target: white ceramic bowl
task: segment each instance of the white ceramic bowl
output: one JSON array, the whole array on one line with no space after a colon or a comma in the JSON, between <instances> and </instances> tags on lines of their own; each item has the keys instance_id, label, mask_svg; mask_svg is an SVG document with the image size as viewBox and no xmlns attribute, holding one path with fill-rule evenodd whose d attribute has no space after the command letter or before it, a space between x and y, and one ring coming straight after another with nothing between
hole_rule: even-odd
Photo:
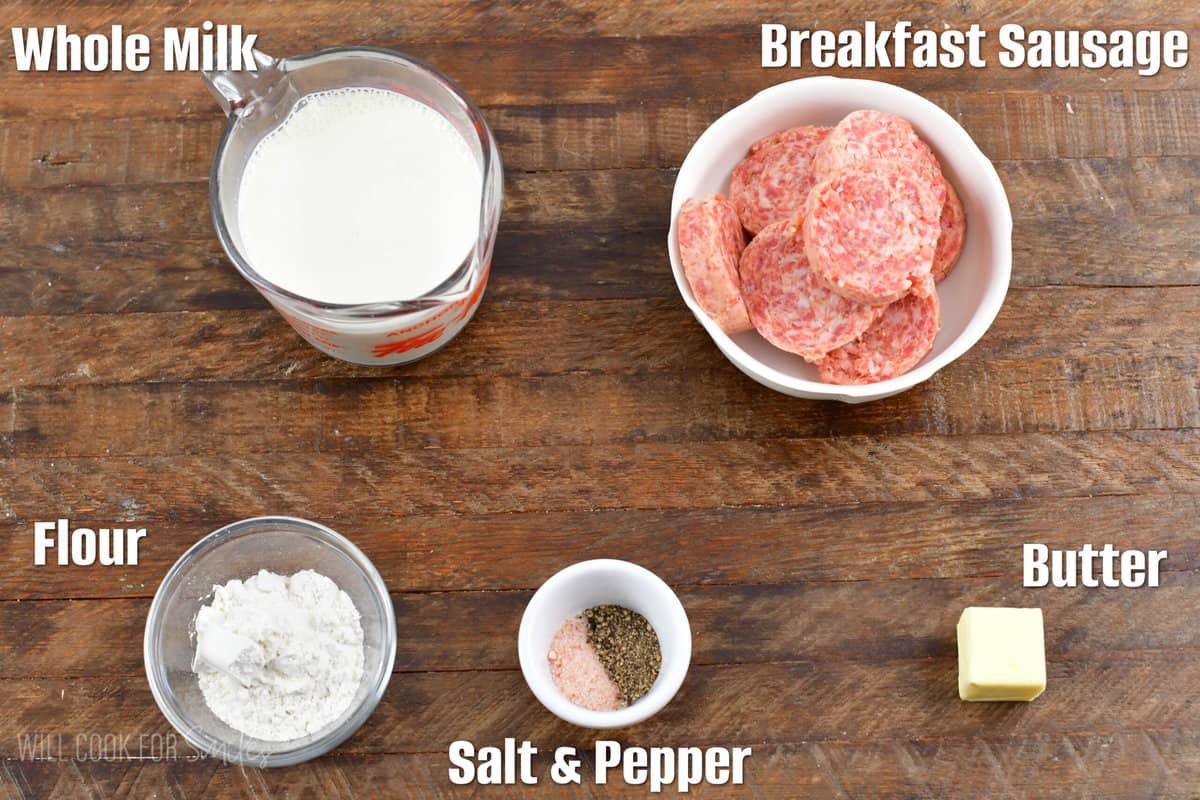
<instances>
[{"instance_id":1,"label":"white ceramic bowl","mask_svg":"<svg viewBox=\"0 0 1200 800\"><path fill-rule=\"evenodd\" d=\"M1000 309L1010 281L1012 217L1005 190L993 166L963 128L951 116L930 101L897 86L874 81L822 76L795 80L768 88L720 117L696 141L679 170L673 194L668 245L674 278L686 303L727 358L752 379L781 392L800 397L858 403L894 395L924 381L972 347L988 329ZM675 221L680 207L688 198L728 193L729 175L753 142L771 133L800 125L834 125L847 114L858 109L876 109L907 118L937 154L946 176L957 189L966 210L967 234L961 259L951 275L938 286L944 323L928 356L908 373L887 381L855 387L820 383L816 368L799 357L774 347L754 331L729 337L700 310L682 271L678 252Z\"/></svg>"},{"instance_id":2,"label":"white ceramic bowl","mask_svg":"<svg viewBox=\"0 0 1200 800\"><path fill-rule=\"evenodd\" d=\"M637 565L620 560L598 559L577 563L557 573L544 583L529 602L521 621L518 646L522 672L532 692L547 709L563 720L585 728L606 729L626 727L645 720L663 708L676 694L689 668L691 656L691 632L685 610L674 592L655 574ZM592 607L604 604L619 605L641 614L655 628L662 654L662 664L658 678L647 694L626 708L615 711L592 711L573 704L556 687L551 676L547 657L554 635L567 619Z\"/></svg>"}]
</instances>

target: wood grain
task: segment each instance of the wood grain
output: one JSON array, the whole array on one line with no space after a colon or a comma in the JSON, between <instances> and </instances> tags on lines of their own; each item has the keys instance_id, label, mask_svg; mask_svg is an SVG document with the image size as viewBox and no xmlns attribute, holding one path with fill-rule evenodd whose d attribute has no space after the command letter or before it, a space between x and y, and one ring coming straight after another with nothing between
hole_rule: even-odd
<instances>
[{"instance_id":1,"label":"wood grain","mask_svg":"<svg viewBox=\"0 0 1200 800\"><path fill-rule=\"evenodd\" d=\"M1200 571L1170 571L1159 589L1143 591L1138 606L1140 620L1129 616L1130 599L1118 591L1018 589L1008 574L963 579L917 578L777 584L692 586L679 591L694 634L693 664L699 666L800 661L821 663L846 659L883 663L911 659L944 659L955 655L953 629L962 608L972 605L1041 606L1046 618L1048 659L1067 660L1102 654L1161 651L1166 658L1200 651L1200 631L1175 624L1175 612L1200 590ZM14 634L0 644L0 679L137 676L144 674L140 644L149 603L145 598L118 602L90 600L0 602L0 626ZM520 669L513 641L531 592L527 591L407 593L393 595L399 631L396 673L410 672ZM1014 548L1009 564L1019 562L1019 548Z\"/></svg>"},{"instance_id":2,"label":"wood grain","mask_svg":"<svg viewBox=\"0 0 1200 800\"><path fill-rule=\"evenodd\" d=\"M1134 90L1120 91L1034 92L1004 91L981 94L955 91L931 92L925 96L952 114L990 158L1001 160L1186 156L1195 152L1200 135L1200 91L1165 92ZM155 118L85 118L73 124L41 116L17 124L0 143L0 159L6 185L16 187L146 184L207 180L211 159L225 121L214 105L209 114ZM702 131L737 101L693 99L687 103L676 100L490 107L482 110L496 135L510 171L672 168L679 164ZM163 156L152 160L139 156L146 152Z\"/></svg>"},{"instance_id":3,"label":"wood grain","mask_svg":"<svg viewBox=\"0 0 1200 800\"><path fill-rule=\"evenodd\" d=\"M142 239L99 243L15 245L5 250L12 266L0 266L0 317L9 316L242 310L264 308L266 304L256 290L238 275L214 239L164 245L161 241ZM1050 219L1022 225L1014 233L1014 260L1023 267L1013 277L1013 286L1176 286L1200 284L1200 215L1117 219ZM498 244L487 300L530 300L670 298L678 291L666 263L666 228L638 230L588 229L568 240L553 230L513 231L505 223ZM1128 268L1148 251L1156 257L1134 272Z\"/></svg>"},{"instance_id":4,"label":"wood grain","mask_svg":"<svg viewBox=\"0 0 1200 800\"><path fill-rule=\"evenodd\" d=\"M224 119L195 75L18 74L0 38L0 730L0 798L646 797L645 787L610 784L497 791L448 783L446 745L455 738L495 744L505 736L588 749L598 736L557 721L532 698L518 670L514 633L529 596L553 572L585 557L628 557L676 587L694 627L694 663L681 694L659 715L614 737L638 745L752 744L747 787L697 787L696 798L1085 798L1195 800L1200 792L1200 640L1193 624L1200 599L1200 217L1200 81L1193 67L1143 79L1130 70L1009 70L996 67L996 27L1178 29L1200 36L1200 6L1183 0L914 3L627 2L300 4L79 2L64 10L18 0L4 6L9 26L70 23L75 30L157 30L211 19L244 23L277 56L355 42L403 48L449 71L483 107L506 157L506 206L486 303L464 334L438 356L401 370L360 369L321 357L301 342L229 264L212 232L205 182ZM847 76L885 80L916 91L948 111L996 164L1015 216L1013 287L993 328L969 353L914 391L861 407L799 401L762 389L727 364L679 299L664 252L675 169L709 123L762 88L817 71L759 69L758 22L844 30L867 19L937 30L978 22L989 30L989 70L857 70ZM139 645L149 600L166 570L202 534L260 512L308 515L350 535L375 562L394 596L401 632L395 675L379 711L334 754L295 768L261 771L201 759L177 737L166 761L145 749L173 735L146 688ZM1051 688L1031 705L967 705L956 700L953 622L966 604L1044 607ZM1022 590L1019 548L1031 540L1066 549L1087 542L1170 552L1161 589ZM81 525L136 525L151 530L138 565L109 569L32 567L32 522L64 515Z\"/></svg>"},{"instance_id":5,"label":"wood grain","mask_svg":"<svg viewBox=\"0 0 1200 800\"><path fill-rule=\"evenodd\" d=\"M760 32L757 24L695 36L665 36L639 29L636 36L577 39L507 39L413 42L385 35L372 36L372 45L403 50L459 77L459 84L483 106L573 104L674 100L693 96L739 101L768 86L783 81L822 73L810 68L761 69ZM10 70L0 73L0 116L178 116L198 108L210 115L214 104L199 80L187 73L156 74L152 81L136 73L77 74L23 73ZM993 31L981 48L982 57L992 66L987 69L862 68L854 71L854 77L895 83L926 91L985 91L998 89L1045 92L1093 91L1099 82L1108 90L1196 90L1197 82L1186 69L1164 69L1150 77L1139 76L1136 70L1110 68L1049 70L1026 67L1004 69L998 66L999 45ZM277 34L274 26L259 29L262 50L285 55L310 52L331 43L324 36ZM1195 35L1198 24L1194 19L1171 24ZM719 80L713 80L713 64L720 65ZM670 70L652 67L670 64Z\"/></svg>"},{"instance_id":6,"label":"wood grain","mask_svg":"<svg viewBox=\"0 0 1200 800\"><path fill-rule=\"evenodd\" d=\"M166 231L174 241L212 241L212 222L207 209L207 182L197 181L170 183L69 186L10 190L0 197L0 235L16 237L25 245L69 246L76 241L120 241L161 238ZM1187 178L1200 174L1200 158L1108 158L997 162L997 168L1008 192L1025 200L1011 205L1015 220L1122 218L1195 215L1198 203ZM511 231L543 230L558 225L633 230L666 227L675 171L659 169L511 173L507 179L503 224Z\"/></svg>"},{"instance_id":7,"label":"wood grain","mask_svg":"<svg viewBox=\"0 0 1200 800\"><path fill-rule=\"evenodd\" d=\"M356 504L380 503L397 515L443 515L640 508L657 509L732 506L819 506L963 499L1195 493L1200 490L1200 430L941 437L937 435L695 442L685 451L671 444L655 442L581 447L499 448L356 454L186 456L107 459L103 473L96 472L94 458L0 460L0 470L13 494L0 512L9 518L36 519L49 507L68 515L88 512L96 498L120 498L185 514L220 513L234 519L255 508L292 508L323 519L336 519L345 503L344 492L352 491Z\"/></svg>"},{"instance_id":8,"label":"wood grain","mask_svg":"<svg viewBox=\"0 0 1200 800\"><path fill-rule=\"evenodd\" d=\"M334 362L311 349L269 309L250 311L0 318L0 373L19 376L8 392L29 386L215 380L263 380L376 376L377 369ZM680 299L657 299L512 302L484 302L477 316L452 347L405 369L405 376L539 375L548 373L677 370L719 364L720 355ZM990 332L959 363L995 359L1132 357L1158 352L1188 359L1200 346L1191 334L1200 315L1200 287L1165 288L1065 288L1052 291L1012 290ZM172 342L175 348L151 348L130 359L126 342ZM1157 314L1167 304L1173 312L1165 317Z\"/></svg>"},{"instance_id":9,"label":"wood grain","mask_svg":"<svg viewBox=\"0 0 1200 800\"><path fill-rule=\"evenodd\" d=\"M846 659L831 663L799 662L693 666L680 692L665 710L623 734L624 741L662 746L719 746L832 741L911 741L915 729L921 738L988 736L1003 737L1033 734L1090 735L1189 729L1197 713L1195 697L1179 695L1178 687L1196 681L1200 666L1193 650L1174 653L1091 653L1085 659L1054 659L1047 664L1047 702L1019 706L963 703L957 699L956 658L897 660L884 663ZM563 746L591 747L597 733L561 722L533 700L519 670L405 673L393 676L382 702L359 733L339 748L344 753L440 753L454 740L493 741L507 735ZM10 736L0 743L0 755L19 758L21 737L46 732L74 741L81 734L101 733L121 737L170 733L170 726L156 709L144 676L3 681L6 702L0 709L0 721ZM787 715L772 712L780 707L791 710Z\"/></svg>"},{"instance_id":10,"label":"wood grain","mask_svg":"<svg viewBox=\"0 0 1200 800\"><path fill-rule=\"evenodd\" d=\"M829 742L757 746L747 764L746 787L695 787L689 795L701 799L743 797L748 793L771 800L822 800L859 795L886 800L936 796L945 800L977 800L980 791L996 797L1025 795L1076 800L1192 800L1200 766L1194 756L1200 737L1192 733L1159 730L1147 733L1094 736L1035 735L965 739L933 738L915 742ZM384 755L335 755L291 769L241 770L223 768L211 761L77 761L5 762L9 787L46 786L49 800L73 800L81 783L100 796L135 793L139 796L202 796L212 798L339 796L427 797L431 785L439 786L436 797L487 797L487 789L452 786L445 777L449 764L444 755L390 754ZM646 787L626 785L618 770L604 786L588 786L589 795L599 798L638 798L646 796ZM549 779L549 757L538 755L536 797L577 798L579 788L554 785ZM595 762L587 752L584 763L589 776Z\"/></svg>"},{"instance_id":11,"label":"wood grain","mask_svg":"<svg viewBox=\"0 0 1200 800\"><path fill-rule=\"evenodd\" d=\"M675 585L783 583L797 581L868 581L890 578L1008 576L1015 586L1021 581L1020 549L1023 542L1041 542L1058 549L1077 549L1083 541L1110 542L1120 548L1169 550L1168 570L1200 569L1200 545L1190 531L1200 507L1196 494L1150 494L983 500L948 500L825 507L781 507L504 513L485 515L394 516L385 502L349 507L343 504L334 516L320 516L306 508L296 509L349 535L371 558L394 591L491 590L536 589L550 574L581 559L623 556L634 559ZM0 598L149 597L170 565L201 536L236 518L207 495L192 507L160 507L114 492L72 511L76 524L104 520L147 527L154 545L144 548L138 565L115 571L92 571L83 591L75 570L46 570L32 567L32 521L9 517L5 524L11 535L0 545ZM279 503L268 498L239 511L243 515L280 513Z\"/></svg>"},{"instance_id":12,"label":"wood grain","mask_svg":"<svg viewBox=\"0 0 1200 800\"><path fill-rule=\"evenodd\" d=\"M903 434L990 434L1200 428L1200 396L1193 362L1185 357L1147 358L1123 357L972 360L937 375L927 388L838 415L821 406L803 406L738 376L731 366L655 373L562 374L503 377L464 377L451 383L431 376L285 381L282 386L254 381L69 385L15 390L0 402L0 416L12 430L0 430L0 455L45 458L361 451L374 449L485 448ZM574 403L575 414L563 417L555 412ZM1020 383L1005 379L1016 368L1023 374Z\"/></svg>"},{"instance_id":13,"label":"wood grain","mask_svg":"<svg viewBox=\"0 0 1200 800\"><path fill-rule=\"evenodd\" d=\"M306 5L289 14L285 24L272 6L250 6L228 0L205 3L202 14L213 19L239 19L250 30L285 28L292 37L327 38L323 46L363 38L365 29L374 36L401 37L414 41L448 41L456 38L498 40L580 39L644 35L650 31L671 35L701 34L732 29L756 29L758 19L799 25L810 21L811 11L782 8L766 0L746 0L735 7L722 2L613 4L598 0L564 0L540 9L535 2L494 5L415 0L400 13L343 4L331 15L329 5ZM937 8L910 0L850 0L822 10L822 24L831 28L861 25L864 18L907 19L916 27L936 26L965 17L990 29L1008 21L1018 10L1025 25L1051 26L1068 17L1081 25L1128 26L1145 21L1145 6L1133 0L1118 0L1114 2L1053 0L1033 6L1014 0L998 0L976 8ZM151 5L130 5L120 16L129 29L153 29L164 24L191 24L199 12L180 0L160 0ZM61 17L35 4L20 3L12 7L13 25L35 26L59 24ZM1154 14L1179 25L1200 20L1193 4L1179 0L1156 3ZM108 20L93 10L99 3L84 3L99 27Z\"/></svg>"}]
</instances>

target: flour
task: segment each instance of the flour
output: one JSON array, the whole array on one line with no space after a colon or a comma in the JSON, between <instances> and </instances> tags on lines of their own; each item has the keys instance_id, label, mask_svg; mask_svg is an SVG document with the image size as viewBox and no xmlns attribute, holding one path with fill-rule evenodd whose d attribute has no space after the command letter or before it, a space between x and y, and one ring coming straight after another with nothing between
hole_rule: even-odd
<instances>
[{"instance_id":1,"label":"flour","mask_svg":"<svg viewBox=\"0 0 1200 800\"><path fill-rule=\"evenodd\" d=\"M349 707L362 680L364 657L361 618L350 597L329 578L308 569L287 577L264 570L244 581L234 580L215 588L211 603L201 608L195 620L197 649L193 667L207 705L217 717L240 732L263 740L282 741L303 737L334 721Z\"/></svg>"}]
</instances>

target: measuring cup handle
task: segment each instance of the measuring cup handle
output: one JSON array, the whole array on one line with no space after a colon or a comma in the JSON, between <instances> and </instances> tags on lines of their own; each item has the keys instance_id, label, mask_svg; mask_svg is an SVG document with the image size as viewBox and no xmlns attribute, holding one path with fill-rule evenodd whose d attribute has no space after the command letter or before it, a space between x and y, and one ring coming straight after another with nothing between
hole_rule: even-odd
<instances>
[{"instance_id":1,"label":"measuring cup handle","mask_svg":"<svg viewBox=\"0 0 1200 800\"><path fill-rule=\"evenodd\" d=\"M202 77L210 91L218 101L227 116L234 110L243 107L255 93L255 89L263 78L263 74L272 71L278 60L256 49L252 51L255 64L254 68L237 71L202 71Z\"/></svg>"}]
</instances>

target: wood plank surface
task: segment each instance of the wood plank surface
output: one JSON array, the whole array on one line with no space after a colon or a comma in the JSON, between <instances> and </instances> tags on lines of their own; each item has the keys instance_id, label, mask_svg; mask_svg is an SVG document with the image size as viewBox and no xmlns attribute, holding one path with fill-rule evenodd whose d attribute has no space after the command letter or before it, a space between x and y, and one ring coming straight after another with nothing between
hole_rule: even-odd
<instances>
[{"instance_id":1,"label":"wood plank surface","mask_svg":"<svg viewBox=\"0 0 1200 800\"><path fill-rule=\"evenodd\" d=\"M379 376L378 370L329 360L312 351L269 310L253 311L0 317L0 372L19 376L11 388L31 386L179 381L256 380ZM404 376L538 375L547 373L649 371L719 365L717 352L679 298L656 299L507 302L488 302L451 348L405 369ZM1200 317L1200 286L1161 288L1066 288L1049 291L1010 289L1004 311L977 347L962 358L964 365L978 359L1025 359L1162 354L1188 357L1200 350L1200 342L1190 335ZM128 341L162 341L168 337L187 351L187 359L166 348L152 348L132 361L124 345ZM244 353L251 347L257 357L228 360L230 347ZM1172 314L1154 316L1168 303Z\"/></svg>"},{"instance_id":2,"label":"wood plank surface","mask_svg":"<svg viewBox=\"0 0 1200 800\"><path fill-rule=\"evenodd\" d=\"M385 36L371 36L371 44L403 50L462 78L458 82L481 105L525 106L562 103L579 104L667 100L695 96L738 102L757 91L786 79L818 74L813 68L763 69L760 65L760 31L757 22L734 29L690 36L646 35L641 30L621 37L474 40L419 42ZM100 75L24 74L6 71L0 79L0 115L21 117L43 115L56 117L153 115L172 116L212 108L212 100L193 74L179 73L159 74L153 94L145 95L146 75L127 72ZM1153 76L1139 76L1136 70L1112 68L1050 70L1027 67L1003 69L998 66L999 46L994 32L983 43L980 54L992 67L984 69L859 68L853 77L912 85L926 91L986 91L999 88L1041 92L1067 92L1095 89L1098 82L1107 89L1168 91L1198 88L1188 69L1163 69ZM266 52L297 54L316 50L328 43L322 35L278 33L264 25L259 43ZM1199 27L1193 12L1173 26L1195 34ZM670 64L670 69L650 69L655 64ZM796 24L810 26L812 19L801 19ZM863 16L850 26L861 28ZM776 12L769 21L783 20ZM1109 31L1119 25L1098 27Z\"/></svg>"},{"instance_id":3,"label":"wood plank surface","mask_svg":"<svg viewBox=\"0 0 1200 800\"><path fill-rule=\"evenodd\" d=\"M18 233L25 244L68 244L71 239L100 240L154 238L167 229L184 241L212 238L211 217L203 210L208 198L207 183L198 180L157 184L75 185L5 191L0 233L8 237ZM1015 221L1065 217L1082 219L1138 217L1185 216L1196 214L1198 201L1187 178L1200 173L1200 157L1101 158L998 162L997 167L1009 193L1026 200L1012 208ZM665 169L611 170L512 173L508 176L503 219L507 229L521 231L571 225L624 229L666 228L674 171Z\"/></svg>"},{"instance_id":4,"label":"wood plank surface","mask_svg":"<svg viewBox=\"0 0 1200 800\"><path fill-rule=\"evenodd\" d=\"M956 658L889 659L886 663L848 659L692 666L679 693L665 710L618 737L623 741L663 747L786 744L815 741L910 741L914 738L969 738L985 728L988 736L1109 734L1188 729L1197 712L1195 696L1179 697L1178 687L1196 681L1200 666L1194 651L1090 654L1079 660L1062 657L1047 662L1047 681L1056 685L1057 701L1019 707L957 702ZM393 676L383 700L368 722L339 749L347 753L425 753L442 757L453 740L488 742L508 736L590 749L598 733L567 724L530 701L521 672L508 670L413 672ZM3 681L6 698L0 717L9 739L0 743L0 756L19 760L21 745L39 733L60 734L71 743L81 734L102 730L118 739L168 733L172 730L154 703L144 675L106 678L15 679ZM772 709L802 706L804 714L778 714Z\"/></svg>"},{"instance_id":5,"label":"wood plank surface","mask_svg":"<svg viewBox=\"0 0 1200 800\"><path fill-rule=\"evenodd\" d=\"M64 239L63 243L15 245L7 250L13 266L0 266L0 317L51 315L264 309L265 303L255 289L240 278L215 241L199 240L168 245L151 239L83 243ZM1045 220L1042 224L1025 224L1015 232L1014 258L1030 268L1013 276L1013 286L1175 286L1200 284L1200 216L1182 216ZM676 290L672 276L661 267L666 227L641 230L597 229L582 231L569 242L551 229L518 231L505 224L497 248L497 258L504 267L489 281L488 299L625 299L673 296ZM1134 273L1127 266L1152 249L1157 257Z\"/></svg>"},{"instance_id":6,"label":"wood plank surface","mask_svg":"<svg viewBox=\"0 0 1200 800\"><path fill-rule=\"evenodd\" d=\"M1027 90L980 94L957 91L931 92L925 96L952 114L991 158L1005 160L1189 156L1200 116L1200 93L1193 89L1170 92L1135 90L1119 91L1088 90L1048 94ZM219 116L208 113L193 116L101 118L89 117L72 124L39 115L13 127L0 152L6 182L11 186L110 185L207 180L211 157L225 123ZM497 106L484 109L510 167L525 170L564 170L670 168L678 165L706 125L737 103L694 98L687 102L674 100L530 106ZM150 160L136 157L145 152L162 152L166 158Z\"/></svg>"},{"instance_id":7,"label":"wood plank surface","mask_svg":"<svg viewBox=\"0 0 1200 800\"><path fill-rule=\"evenodd\" d=\"M1055 787L1058 796L1080 800L1191 800L1200 769L1193 753L1200 743L1197 735L1168 731L1085 736L1031 735L1002 738L926 739L919 742L817 742L762 747L748 764L748 782L741 790L756 797L785 800L799 796L830 799L850 796L959 797L965 784L991 796L1043 796L1047 787ZM410 754L360 755L338 754L288 770L225 770L211 761L88 760L4 762L12 791L43 786L51 800L75 798L81 785L99 796L203 796L212 798L342 796L428 797L428 785L439 784L438 797L478 797L493 794L477 787L453 787L445 778L448 761ZM604 786L588 786L591 797L645 798L646 786L628 786L617 771ZM579 796L579 787L556 786L549 779L549 758L539 755L537 797L570 798ZM688 796L699 798L729 797L728 787L697 787Z\"/></svg>"},{"instance_id":8,"label":"wood plank surface","mask_svg":"<svg viewBox=\"0 0 1200 800\"><path fill-rule=\"evenodd\" d=\"M809 20L812 10L782 8L768 0L748 0L735 6L717 2L688 8L677 3L615 4L599 0L571 0L537 14L536 4L528 1L509 5L448 4L439 0L417 0L408 4L403 13L380 14L378 10L347 5L330 14L330 6L313 5L299 6L282 21L272 6L250 6L231 0L215 0L198 9L181 0L160 0L152 4L122 7L120 17L132 29L145 29L164 24L190 24L193 17L239 19L250 31L284 27L293 36L325 37L339 43L363 37L364 27L369 24L371 34L383 37L396 34L414 41L449 41L455 38L493 41L632 37L651 31L673 35L704 34L731 29L752 28L761 20L798 25ZM1135 0L1052 0L1031 6L1016 0L997 0L974 10L970 20L990 29L1010 20L1018 11L1025 25L1052 26L1068 18L1080 25L1120 27L1145 22L1145 5ZM819 11L823 23L832 27L859 26L874 14L883 19L905 19L922 28L956 20L963 12L908 0L849 0ZM10 3L12 25L36 26L62 23L62 15L34 4ZM1200 13L1187 0L1168 0L1155 4L1155 14L1179 27L1200 20ZM104 3L88 2L81 5L96 7ZM98 25L108 20L96 14Z\"/></svg>"},{"instance_id":9,"label":"wood plank surface","mask_svg":"<svg viewBox=\"0 0 1200 800\"><path fill-rule=\"evenodd\" d=\"M865 413L838 415L820 407L798 409L789 399L740 379L727 366L642 373L564 374L462 378L452 386L434 377L301 379L276 385L253 380L36 386L17 390L0 402L0 416L9 430L0 429L0 456L48 458L246 453L360 452L376 448L413 450L611 444L637 442L721 441L777 437L814 438L839 435L936 434L941 435L1200 428L1200 393L1187 357L1103 356L990 361L976 360L931 383L929 389L875 404ZM582 396L575 415L560 418L554 411ZM1014 386L1002 380L1019 363L1024 379ZM1087 383L1087 393L1072 391L1074 381ZM994 415L979 415L981 405L995 408Z\"/></svg>"},{"instance_id":10,"label":"wood plank surface","mask_svg":"<svg viewBox=\"0 0 1200 800\"><path fill-rule=\"evenodd\" d=\"M393 591L534 589L550 574L578 560L638 553L638 561L675 585L772 583L802 580L861 581L901 577L964 577L1002 574L1019 584L1021 543L1034 540L1062 550L1078 546L1080 529L1122 548L1169 550L1168 571L1200 567L1200 547L1188 526L1200 511L1200 498L1193 494L1117 494L1053 498L1037 497L844 505L835 507L758 507L661 510L630 509L395 517L382 501L366 508L342 509L334 523L368 553ZM119 491L78 512L155 530L157 546L144 550L137 566L95 574L82 595L72 571L48 571L32 567L27 537L33 520L11 523L20 535L4 545L1 598L146 597L153 593L162 574L196 539L230 520L229 512L214 498L204 497L197 506L161 509ZM260 497L245 514L279 514L281 502Z\"/></svg>"},{"instance_id":11,"label":"wood plank surface","mask_svg":"<svg viewBox=\"0 0 1200 800\"><path fill-rule=\"evenodd\" d=\"M1200 652L1200 630L1176 625L1173 614L1200 590L1200 571L1175 569L1164 586L1140 599L1140 619L1128 615L1129 601L1116 591L1014 589L1011 575L947 578L876 579L865 588L854 581L692 586L679 591L696 640L692 664L699 666L847 659L871 662L953 658L955 649L943 632L956 621L955 604L1042 606L1048 619L1047 654L1053 660L1149 651ZM16 635L0 645L0 680L141 676L144 670L140 650L142 624L149 609L148 598L130 599L119 603L101 599L0 602L0 625ZM400 637L396 672L519 670L514 640L517 622L532 593L528 591L468 591L394 594ZM110 645L103 654L72 652L72 641L82 626ZM852 618L852 628L840 623Z\"/></svg>"},{"instance_id":12,"label":"wood plank surface","mask_svg":"<svg viewBox=\"0 0 1200 800\"><path fill-rule=\"evenodd\" d=\"M450 348L407 368L380 370L334 362L306 346L231 266L216 240L208 208L208 171L225 120L195 74L17 73L8 34L0 37L0 731L0 800L71 798L647 797L616 773L606 785L554 786L543 752L538 787L453 787L446 749L456 738L494 745L507 736L587 749L603 735L564 724L537 704L520 675L515 636L528 597L554 571L588 557L622 557L646 565L675 587L691 619L695 657L681 693L656 717L611 737L640 746L752 745L745 787L696 786L694 798L1085 798L1195 800L1200 794L1200 538L1200 75L1194 65L1144 78L1131 69L1003 69L997 65L998 27L1182 30L1200 37L1200 5L1182 0L783 3L421 0L407 4L178 2L0 3L6 25L151 32L208 20L243 24L275 56L356 43L403 49L446 69L482 107L506 160L506 199L489 290L476 318ZM916 91L953 115L997 167L1014 216L1012 286L999 317L977 346L922 386L860 407L802 401L766 390L727 363L680 300L664 248L677 166L709 123L762 88L817 73L883 80ZM202 757L170 729L146 686L140 643L150 601L167 568L201 536L237 518L282 513L314 518L350 535L379 568L395 603L400 632L395 673L378 711L336 752L298 767L261 771ZM937 30L982 25L989 69L761 69L758 24L859 30L867 19ZM1050 688L1031 705L959 703L953 623L971 605L1044 607ZM1022 543L1069 549L1088 543L1169 551L1159 589L1021 589ZM65 515L78 524L147 527L139 564L107 569L32 565L33 522Z\"/></svg>"},{"instance_id":13,"label":"wood plank surface","mask_svg":"<svg viewBox=\"0 0 1200 800\"><path fill-rule=\"evenodd\" d=\"M13 493L4 510L11 519L37 519L38 510L54 506L67 514L86 512L97 498L115 498L182 512L203 509L234 516L239 508L301 504L314 517L335 519L346 501L341 493L353 487L356 503L384 503L399 515L443 515L640 508L660 509L786 505L821 506L941 500L1186 493L1200 492L1200 429L1081 434L1027 434L1008 436L848 436L825 439L778 439L692 443L685 452L672 443L656 442L585 447L495 448L361 454L349 459L337 453L161 457L106 459L104 473L97 473L95 459L2 460L0 469ZM318 495L307 488L314 483L322 487Z\"/></svg>"}]
</instances>

